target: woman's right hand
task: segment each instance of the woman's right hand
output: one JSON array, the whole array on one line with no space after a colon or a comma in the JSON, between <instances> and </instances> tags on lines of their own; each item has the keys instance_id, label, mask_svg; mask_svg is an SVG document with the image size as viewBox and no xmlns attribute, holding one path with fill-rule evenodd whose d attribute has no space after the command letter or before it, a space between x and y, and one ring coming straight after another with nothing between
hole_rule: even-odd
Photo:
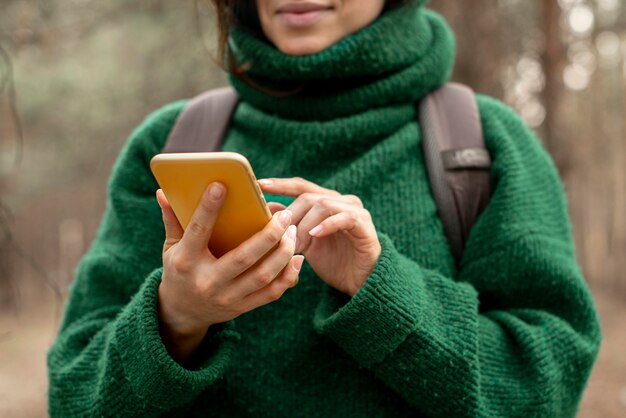
<instances>
[{"instance_id":1,"label":"woman's right hand","mask_svg":"<svg viewBox=\"0 0 626 418\"><path fill-rule=\"evenodd\" d=\"M211 325L228 321L244 313L279 299L285 291L296 283L304 257L295 254L296 225L291 225L291 212L287 210L277 211L265 228L243 243L218 259L207 248L216 219L225 197L226 189L221 183L213 183L207 188L187 228L183 230L162 190L157 190L157 200L162 210L166 236L163 251L163 272L158 291L158 310L161 336L169 353L177 362L184 364L196 350Z\"/></svg>"}]
</instances>

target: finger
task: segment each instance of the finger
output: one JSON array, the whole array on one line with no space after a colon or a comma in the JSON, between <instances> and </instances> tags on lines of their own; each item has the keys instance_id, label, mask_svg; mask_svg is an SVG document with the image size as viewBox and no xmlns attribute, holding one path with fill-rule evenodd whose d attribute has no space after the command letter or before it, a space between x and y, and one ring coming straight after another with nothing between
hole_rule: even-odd
<instances>
[{"instance_id":1,"label":"finger","mask_svg":"<svg viewBox=\"0 0 626 418\"><path fill-rule=\"evenodd\" d=\"M301 255L297 255L292 258L288 264L283 270L280 276L278 277L265 287L245 297L242 303L244 311L249 311L277 300L283 295L286 290L296 285L298 281L298 275L301 269L305 257Z\"/></svg>"},{"instance_id":2,"label":"finger","mask_svg":"<svg viewBox=\"0 0 626 418\"><path fill-rule=\"evenodd\" d=\"M338 196L341 193L318 185L312 182L299 177L295 177L293 178L281 178L261 179L258 182L262 190L268 193L289 196L298 196L303 193L313 193L326 194Z\"/></svg>"},{"instance_id":3,"label":"finger","mask_svg":"<svg viewBox=\"0 0 626 418\"><path fill-rule=\"evenodd\" d=\"M277 202L269 202L268 205L269 210L272 215L279 211L286 209L286 206Z\"/></svg>"},{"instance_id":4,"label":"finger","mask_svg":"<svg viewBox=\"0 0 626 418\"><path fill-rule=\"evenodd\" d=\"M339 231L344 231L348 232L348 237L356 240L367 239L376 233L370 214L366 209L360 208L346 208L342 211L342 205L333 202L329 202L329 207L337 213L325 219L318 225L307 232L313 237L319 238L331 235Z\"/></svg>"},{"instance_id":5,"label":"finger","mask_svg":"<svg viewBox=\"0 0 626 418\"><path fill-rule=\"evenodd\" d=\"M286 267L294 255L295 247L296 229L296 225L291 225L281 240L280 245L260 263L236 278L232 282L232 291L236 294L241 295L244 297L254 292L267 286L280 275L282 270Z\"/></svg>"},{"instance_id":6,"label":"finger","mask_svg":"<svg viewBox=\"0 0 626 418\"><path fill-rule=\"evenodd\" d=\"M329 199L350 204L355 204L359 207L362 207L362 203L356 196L350 195L331 195L325 194L306 193L302 194L288 206L288 209L292 211L293 215L292 223L298 225L311 208L320 201L324 199Z\"/></svg>"},{"instance_id":7,"label":"finger","mask_svg":"<svg viewBox=\"0 0 626 418\"><path fill-rule=\"evenodd\" d=\"M329 197L329 195L313 193L303 193L294 200L287 208L293 213L292 224L298 225L306 214L316 205L319 200Z\"/></svg>"},{"instance_id":8,"label":"finger","mask_svg":"<svg viewBox=\"0 0 626 418\"><path fill-rule=\"evenodd\" d=\"M337 213L323 204L324 200L321 200L311 207L301 220L298 225L297 243L296 252L301 253L308 249L312 241L312 236L308 233L311 229L319 224L329 217Z\"/></svg>"},{"instance_id":9,"label":"finger","mask_svg":"<svg viewBox=\"0 0 626 418\"><path fill-rule=\"evenodd\" d=\"M269 251L280 243L282 238L291 222L292 215L289 210L281 211L275 213L269 223L260 231L234 249L225 254L218 260L217 269L222 277L235 278L250 268L266 255Z\"/></svg>"},{"instance_id":10,"label":"finger","mask_svg":"<svg viewBox=\"0 0 626 418\"><path fill-rule=\"evenodd\" d=\"M207 187L203 194L197 207L194 212L181 240L181 244L190 252L197 253L208 251L208 243L212 234L213 228L226 194L226 188L220 183L213 183Z\"/></svg>"},{"instance_id":11,"label":"finger","mask_svg":"<svg viewBox=\"0 0 626 418\"><path fill-rule=\"evenodd\" d=\"M184 231L173 211L162 189L158 189L156 193L157 202L162 210L162 214L166 238L166 245L168 248L179 241L183 237Z\"/></svg>"}]
</instances>

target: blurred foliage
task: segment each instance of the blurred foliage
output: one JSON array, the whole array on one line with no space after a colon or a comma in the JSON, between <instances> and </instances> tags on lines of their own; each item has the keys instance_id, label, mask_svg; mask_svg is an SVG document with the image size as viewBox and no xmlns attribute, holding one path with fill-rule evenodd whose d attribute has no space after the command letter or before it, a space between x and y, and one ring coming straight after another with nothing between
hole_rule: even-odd
<instances>
[{"instance_id":1,"label":"blurred foliage","mask_svg":"<svg viewBox=\"0 0 626 418\"><path fill-rule=\"evenodd\" d=\"M91 0L9 1L0 2L0 45L11 61L0 62L0 76L13 69L14 80L3 79L17 91L17 110L25 133L23 145L18 139L18 124L13 111L14 105L7 94L0 96L0 200L7 209L0 222L10 239L3 241L1 268L0 293L5 300L11 300L15 286L6 286L11 277L20 277L20 283L31 281L66 284L70 281L74 265L93 237L104 207L106 182L114 159L131 131L148 113L170 101L192 96L202 90L224 84L226 79L214 62L213 54L204 38L214 38L211 12L204 3L197 7L193 1L176 3L157 0L99 2ZM24 156L17 167L14 162L23 149Z\"/></svg>"},{"instance_id":2,"label":"blurred foliage","mask_svg":"<svg viewBox=\"0 0 626 418\"><path fill-rule=\"evenodd\" d=\"M193 24L192 8L184 3L170 3L162 1L143 1L130 3L121 1L103 2L82 0L78 1L22 2L12 1L7 13L3 13L0 23L4 33L12 34L12 49L23 123L28 129L28 170L22 169L20 187L11 191L12 204L19 207L21 201L52 185L50 180L65 182L82 181L85 174L102 176L100 165L108 166L133 125L145 114L170 100L191 95L200 89L223 83L221 76L215 69L208 52L204 50Z\"/></svg>"}]
</instances>

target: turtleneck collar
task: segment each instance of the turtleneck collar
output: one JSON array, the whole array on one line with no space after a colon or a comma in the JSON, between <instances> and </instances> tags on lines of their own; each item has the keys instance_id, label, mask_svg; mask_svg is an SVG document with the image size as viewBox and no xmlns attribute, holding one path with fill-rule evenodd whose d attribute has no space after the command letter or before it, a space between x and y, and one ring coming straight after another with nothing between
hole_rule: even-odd
<instances>
[{"instance_id":1,"label":"turtleneck collar","mask_svg":"<svg viewBox=\"0 0 626 418\"><path fill-rule=\"evenodd\" d=\"M353 115L370 109L412 103L447 81L453 66L455 47L452 34L447 24L439 15L422 7L419 0L387 11L370 25L317 54L298 56L284 54L268 42L260 39L237 27L230 32L229 47L239 63L250 67L246 74L254 85L264 87L260 89L248 84L231 75L229 79L244 101L262 111L286 119L308 121L321 121ZM296 91L286 96L280 97L267 93L268 89L272 91Z\"/></svg>"}]
</instances>

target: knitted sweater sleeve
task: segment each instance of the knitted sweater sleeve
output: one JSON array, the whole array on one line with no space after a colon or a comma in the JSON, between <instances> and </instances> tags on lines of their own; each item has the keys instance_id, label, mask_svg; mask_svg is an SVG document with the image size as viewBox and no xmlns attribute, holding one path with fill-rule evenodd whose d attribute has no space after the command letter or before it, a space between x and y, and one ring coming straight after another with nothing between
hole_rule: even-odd
<instances>
[{"instance_id":1,"label":"knitted sweater sleeve","mask_svg":"<svg viewBox=\"0 0 626 418\"><path fill-rule=\"evenodd\" d=\"M79 264L62 325L55 341L48 354L49 388L49 412L52 417L121 416L154 416L183 408L203 391L217 389L238 336L228 324L211 331L204 342L199 366L191 370L182 367L169 356L159 334L157 311L157 290L161 277L161 254L164 236L160 212L155 197L156 184L149 170L149 159L161 149L171 127L184 103L176 102L153 113L134 131L117 161L110 179L106 211L94 242Z\"/></svg>"},{"instance_id":2,"label":"knitted sweater sleeve","mask_svg":"<svg viewBox=\"0 0 626 418\"><path fill-rule=\"evenodd\" d=\"M493 193L490 203L472 229L457 277L451 278L425 268L397 251L391 239L379 230L382 252L375 269L362 288L347 302L334 291L329 292L319 304L314 321L315 329L329 337L417 409L433 417L574 416L600 343L600 333L597 315L585 282L576 263L565 197L556 169L538 140L513 111L494 99L478 96L487 146L493 157L492 177Z\"/></svg>"}]
</instances>

